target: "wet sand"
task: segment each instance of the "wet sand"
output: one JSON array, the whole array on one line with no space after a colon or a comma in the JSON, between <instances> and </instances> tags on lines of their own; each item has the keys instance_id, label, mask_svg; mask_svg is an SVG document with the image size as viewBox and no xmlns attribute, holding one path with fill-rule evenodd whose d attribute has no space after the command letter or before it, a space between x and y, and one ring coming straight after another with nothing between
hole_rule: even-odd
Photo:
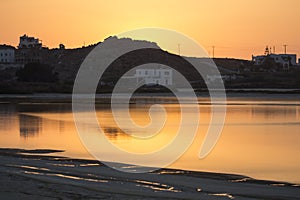
<instances>
[{"instance_id":1,"label":"wet sand","mask_svg":"<svg viewBox=\"0 0 300 200\"><path fill-rule=\"evenodd\" d=\"M270 199L274 200L279 199L300 199L300 186L288 183L252 179L252 178L240 175L199 172L171 169L162 169L151 173L141 174L120 172L107 167L98 161L77 159L55 156L51 156L51 153L56 153L60 150L37 150L5 149L3 147L0 151L0 179L1 183L0 196L1 199ZM135 167L126 165L126 167Z\"/></svg>"}]
</instances>

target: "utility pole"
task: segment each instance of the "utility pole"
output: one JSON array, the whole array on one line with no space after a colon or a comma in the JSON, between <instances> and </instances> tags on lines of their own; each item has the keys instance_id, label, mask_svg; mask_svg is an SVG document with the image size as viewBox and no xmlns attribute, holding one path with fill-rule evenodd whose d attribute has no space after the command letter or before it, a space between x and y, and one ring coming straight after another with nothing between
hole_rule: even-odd
<instances>
[{"instance_id":1,"label":"utility pole","mask_svg":"<svg viewBox=\"0 0 300 200\"><path fill-rule=\"evenodd\" d=\"M180 51L180 44L178 42L178 53L179 57L181 52Z\"/></svg>"},{"instance_id":2,"label":"utility pole","mask_svg":"<svg viewBox=\"0 0 300 200\"><path fill-rule=\"evenodd\" d=\"M214 52L215 46L212 46L212 51L213 57L214 59Z\"/></svg>"},{"instance_id":3,"label":"utility pole","mask_svg":"<svg viewBox=\"0 0 300 200\"><path fill-rule=\"evenodd\" d=\"M289 46L285 44L283 45L284 47L284 53L287 54L287 46Z\"/></svg>"}]
</instances>

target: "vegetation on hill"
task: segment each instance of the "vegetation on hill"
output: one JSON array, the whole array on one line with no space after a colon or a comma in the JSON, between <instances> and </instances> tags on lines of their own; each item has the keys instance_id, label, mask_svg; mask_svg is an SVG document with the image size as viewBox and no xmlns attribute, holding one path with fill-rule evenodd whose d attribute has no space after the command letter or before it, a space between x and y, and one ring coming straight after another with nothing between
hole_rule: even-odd
<instances>
[{"instance_id":1,"label":"vegetation on hill","mask_svg":"<svg viewBox=\"0 0 300 200\"><path fill-rule=\"evenodd\" d=\"M44 82L48 83L57 81L58 79L58 73L53 71L52 67L46 64L34 63L27 63L23 68L19 69L16 73L18 80L18 81L31 82Z\"/></svg>"},{"instance_id":2,"label":"vegetation on hill","mask_svg":"<svg viewBox=\"0 0 300 200\"><path fill-rule=\"evenodd\" d=\"M26 64L22 69L14 68L9 68L0 70L0 93L35 93L39 92L48 93L72 93L73 85L78 69L85 58L94 48L97 44L75 49L44 49L40 52L42 63L32 63ZM258 66L251 61L231 58L214 58L213 60L217 65L222 76L227 77L224 81L226 89L235 88L300 88L300 66L291 67L288 71L283 70L274 60L266 59L262 65ZM128 54L120 57L113 62L105 72L105 75L97 89L99 93L111 92L115 84L124 73L133 67L147 63L157 63L156 60L165 65L171 66L182 74L192 83L193 87L202 91L206 89L205 81L201 77L197 76L197 72L187 63L180 56L169 53L160 49L149 51L139 51L139 56ZM153 86L153 88L145 87L139 91L144 91L151 92L151 89L158 91L164 91L163 87ZM135 41L127 39L129 43Z\"/></svg>"}]
</instances>

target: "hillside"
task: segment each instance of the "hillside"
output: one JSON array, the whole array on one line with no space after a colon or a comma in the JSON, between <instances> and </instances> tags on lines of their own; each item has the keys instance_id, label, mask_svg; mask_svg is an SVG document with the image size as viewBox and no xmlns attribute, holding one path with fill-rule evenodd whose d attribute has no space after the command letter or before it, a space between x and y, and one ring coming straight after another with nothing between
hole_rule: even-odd
<instances>
[{"instance_id":1,"label":"hillside","mask_svg":"<svg viewBox=\"0 0 300 200\"><path fill-rule=\"evenodd\" d=\"M42 63L50 66L53 71L57 76L57 80L51 83L41 82L32 82L20 81L17 76L18 68L9 68L0 70L0 93L36 93L40 92L47 93L71 93L77 72L81 64L87 55L98 45L103 45L100 43L76 49L42 49L41 52ZM234 88L298 88L300 84L300 67L292 67L290 71L278 71L271 73L268 66L254 66L251 61L236 59L220 58L213 59L222 75L223 80L227 89ZM161 50L155 43L144 41L139 41L128 39L119 39L115 37L109 37L110 40L122 41L129 45L147 44L156 48L150 51L140 51L139 56L128 54L117 59L109 68L105 73L105 77L102 81L108 83L98 87L98 93L110 92L119 78L134 65L136 66L141 64L155 62L159 61L168 66L171 66L185 76L192 83L195 89L206 89L205 81L197 75L197 73L190 64L185 62L180 56ZM199 58L190 58L193 59L201 59Z\"/></svg>"}]
</instances>

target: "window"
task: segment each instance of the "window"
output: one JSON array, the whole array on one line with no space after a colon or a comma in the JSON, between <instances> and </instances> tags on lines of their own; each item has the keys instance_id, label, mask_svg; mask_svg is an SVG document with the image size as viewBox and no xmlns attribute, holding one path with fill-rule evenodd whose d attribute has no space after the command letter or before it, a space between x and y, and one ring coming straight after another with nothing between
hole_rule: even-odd
<instances>
[{"instance_id":1,"label":"window","mask_svg":"<svg viewBox=\"0 0 300 200\"><path fill-rule=\"evenodd\" d=\"M164 73L165 75L169 75L169 71L165 71Z\"/></svg>"}]
</instances>

